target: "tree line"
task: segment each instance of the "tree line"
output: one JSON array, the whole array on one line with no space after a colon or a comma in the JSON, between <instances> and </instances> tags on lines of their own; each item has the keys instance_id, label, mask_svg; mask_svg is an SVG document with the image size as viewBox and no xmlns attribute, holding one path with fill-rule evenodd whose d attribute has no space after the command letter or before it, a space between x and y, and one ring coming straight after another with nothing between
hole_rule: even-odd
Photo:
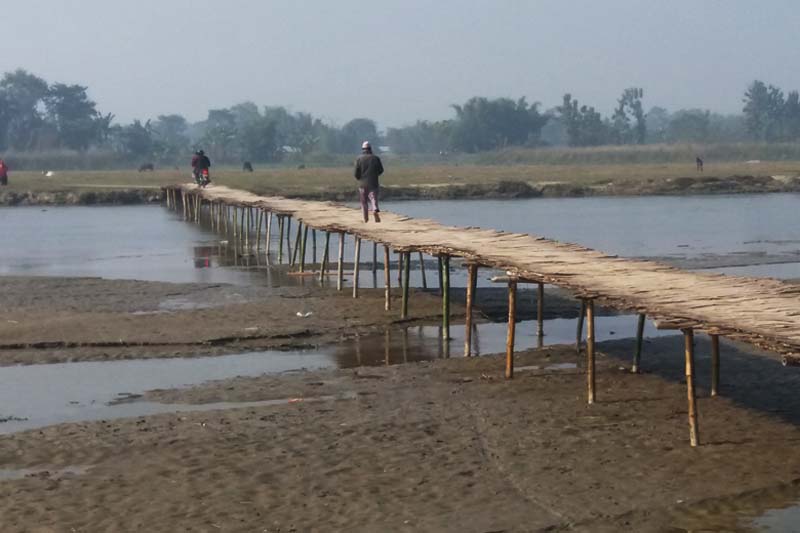
<instances>
[{"instance_id":1,"label":"tree line","mask_svg":"<svg viewBox=\"0 0 800 533\"><path fill-rule=\"evenodd\" d=\"M0 152L91 151L111 153L126 161L182 162L193 148L202 147L215 159L222 162L300 160L320 154L351 154L366 138L397 153L473 153L513 147L627 145L686 142L793 141L800 139L800 97L797 90L788 92L756 80L744 92L742 114L725 115L702 109L682 109L672 113L656 105L645 111L643 88L624 88L611 115L606 116L567 92L560 105L544 111L539 103L529 103L524 99L472 97L463 104L453 104L453 118L437 121L421 120L405 127L391 127L380 133L373 119L359 117L337 127L307 113L293 112L278 106L260 107L251 102L208 111L206 119L192 123L179 114L160 115L153 119L122 124L114 122L114 114L100 112L88 95L86 86L49 82L20 68L0 77Z\"/></svg>"}]
</instances>

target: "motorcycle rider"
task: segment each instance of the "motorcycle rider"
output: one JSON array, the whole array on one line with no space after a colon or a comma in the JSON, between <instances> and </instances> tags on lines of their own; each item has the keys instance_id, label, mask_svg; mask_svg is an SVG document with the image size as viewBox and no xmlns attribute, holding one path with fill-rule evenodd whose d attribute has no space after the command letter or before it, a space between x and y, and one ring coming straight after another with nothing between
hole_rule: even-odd
<instances>
[{"instance_id":1,"label":"motorcycle rider","mask_svg":"<svg viewBox=\"0 0 800 533\"><path fill-rule=\"evenodd\" d=\"M192 172L195 174L197 183L202 187L207 186L211 181L209 171L211 165L210 160L205 154L203 150L199 150L196 154L197 159L192 158L194 171Z\"/></svg>"}]
</instances>

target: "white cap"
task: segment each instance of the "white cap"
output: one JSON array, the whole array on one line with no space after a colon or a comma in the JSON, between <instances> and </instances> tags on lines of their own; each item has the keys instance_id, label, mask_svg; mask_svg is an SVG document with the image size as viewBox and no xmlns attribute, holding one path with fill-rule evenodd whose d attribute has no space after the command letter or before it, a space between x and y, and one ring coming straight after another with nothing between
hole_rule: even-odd
<instances>
[{"instance_id":1,"label":"white cap","mask_svg":"<svg viewBox=\"0 0 800 533\"><path fill-rule=\"evenodd\" d=\"M367 149L371 148L369 141L364 141L362 144L362 149Z\"/></svg>"}]
</instances>

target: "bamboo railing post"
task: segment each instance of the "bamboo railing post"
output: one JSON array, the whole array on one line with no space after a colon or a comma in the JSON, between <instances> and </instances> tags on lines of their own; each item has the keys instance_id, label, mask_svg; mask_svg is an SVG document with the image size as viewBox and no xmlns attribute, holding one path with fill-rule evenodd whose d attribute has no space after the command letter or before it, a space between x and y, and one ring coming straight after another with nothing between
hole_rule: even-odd
<instances>
[{"instance_id":1,"label":"bamboo railing post","mask_svg":"<svg viewBox=\"0 0 800 533\"><path fill-rule=\"evenodd\" d=\"M639 371L640 361L643 343L643 337L645 322L645 314L641 313L638 316L636 338L636 344L632 368L632 373L638 373Z\"/></svg>"},{"instance_id":2,"label":"bamboo railing post","mask_svg":"<svg viewBox=\"0 0 800 533\"><path fill-rule=\"evenodd\" d=\"M402 252L402 274L403 278L402 287L402 295L401 318L404 319L408 318L408 310L410 287L410 267L408 259L408 252Z\"/></svg>"},{"instance_id":3,"label":"bamboo railing post","mask_svg":"<svg viewBox=\"0 0 800 533\"><path fill-rule=\"evenodd\" d=\"M280 215L278 216L279 236L279 240L278 261L281 265L283 261L283 251L284 229L284 225L285 223L284 216Z\"/></svg>"},{"instance_id":4,"label":"bamboo railing post","mask_svg":"<svg viewBox=\"0 0 800 533\"><path fill-rule=\"evenodd\" d=\"M308 226L304 225L301 247L299 260L300 262L300 272L304 272L305 270L306 247L308 234Z\"/></svg>"},{"instance_id":5,"label":"bamboo railing post","mask_svg":"<svg viewBox=\"0 0 800 533\"><path fill-rule=\"evenodd\" d=\"M224 225L224 231L227 237L229 234L229 208L227 204L225 204L223 213L222 213Z\"/></svg>"},{"instance_id":6,"label":"bamboo railing post","mask_svg":"<svg viewBox=\"0 0 800 533\"><path fill-rule=\"evenodd\" d=\"M377 272L377 242L373 242L372 267L372 272L373 276L376 276Z\"/></svg>"},{"instance_id":7,"label":"bamboo railing post","mask_svg":"<svg viewBox=\"0 0 800 533\"><path fill-rule=\"evenodd\" d=\"M361 238L355 236L354 264L353 269L353 298L358 298L359 281L360 261Z\"/></svg>"},{"instance_id":8,"label":"bamboo railing post","mask_svg":"<svg viewBox=\"0 0 800 533\"><path fill-rule=\"evenodd\" d=\"M450 257L446 254L443 258L443 286L442 299L443 311L442 315L443 335L443 341L448 342L450 338L450 282L449 271ZM406 258L410 263L410 256Z\"/></svg>"},{"instance_id":9,"label":"bamboo railing post","mask_svg":"<svg viewBox=\"0 0 800 533\"><path fill-rule=\"evenodd\" d=\"M512 380L514 372L514 349L515 339L516 305L517 279L512 277L508 282L508 322L507 331L506 354L505 377Z\"/></svg>"},{"instance_id":10,"label":"bamboo railing post","mask_svg":"<svg viewBox=\"0 0 800 533\"><path fill-rule=\"evenodd\" d=\"M692 328L683 329L685 345L685 371L687 387L688 413L690 436L690 446L697 447L699 440L699 433L694 376L694 340Z\"/></svg>"},{"instance_id":11,"label":"bamboo railing post","mask_svg":"<svg viewBox=\"0 0 800 533\"><path fill-rule=\"evenodd\" d=\"M384 245L384 269L385 301L385 310L387 311L391 310L391 284L390 261L390 250L388 245Z\"/></svg>"},{"instance_id":12,"label":"bamboo railing post","mask_svg":"<svg viewBox=\"0 0 800 533\"><path fill-rule=\"evenodd\" d=\"M477 274L477 265L472 263L467 265L468 273L468 279L466 289L466 314L465 333L464 356L469 358L471 355L472 336L473 316L473 298L474 285L473 281Z\"/></svg>"},{"instance_id":13,"label":"bamboo railing post","mask_svg":"<svg viewBox=\"0 0 800 533\"><path fill-rule=\"evenodd\" d=\"M544 303L544 283L540 282L539 281L537 289L537 336L541 338L544 335L543 327Z\"/></svg>"},{"instance_id":14,"label":"bamboo railing post","mask_svg":"<svg viewBox=\"0 0 800 533\"><path fill-rule=\"evenodd\" d=\"M337 284L337 290L342 292L343 288L343 266L344 246L345 232L339 232L338 253L338 261Z\"/></svg>"},{"instance_id":15,"label":"bamboo railing post","mask_svg":"<svg viewBox=\"0 0 800 533\"><path fill-rule=\"evenodd\" d=\"M321 285L324 283L326 272L328 265L329 259L328 254L329 250L330 232L326 230L325 235L325 246L324 250L321 264L320 269L320 276L319 280Z\"/></svg>"},{"instance_id":16,"label":"bamboo railing post","mask_svg":"<svg viewBox=\"0 0 800 533\"><path fill-rule=\"evenodd\" d=\"M233 233L234 247L238 247L238 210L235 206L233 209Z\"/></svg>"},{"instance_id":17,"label":"bamboo railing post","mask_svg":"<svg viewBox=\"0 0 800 533\"><path fill-rule=\"evenodd\" d=\"M719 347L719 335L715 334L711 334L711 345L712 349L711 356L711 396L714 397L718 395L719 383L720 348Z\"/></svg>"},{"instance_id":18,"label":"bamboo railing post","mask_svg":"<svg viewBox=\"0 0 800 533\"><path fill-rule=\"evenodd\" d=\"M587 339L587 376L588 404L595 404L596 396L595 358L595 328L594 303L593 299L589 299L586 303Z\"/></svg>"},{"instance_id":19,"label":"bamboo railing post","mask_svg":"<svg viewBox=\"0 0 800 533\"><path fill-rule=\"evenodd\" d=\"M296 236L294 244L293 251L291 258L291 266L294 266L297 262L299 250L302 242L302 235L304 224L298 220Z\"/></svg>"},{"instance_id":20,"label":"bamboo railing post","mask_svg":"<svg viewBox=\"0 0 800 533\"><path fill-rule=\"evenodd\" d=\"M581 299L580 309L578 318L577 322L576 341L576 350L578 354L580 354L582 345L584 319L586 311L586 301L583 299Z\"/></svg>"},{"instance_id":21,"label":"bamboo railing post","mask_svg":"<svg viewBox=\"0 0 800 533\"><path fill-rule=\"evenodd\" d=\"M428 289L425 269L423 254L420 250L419 255L419 260L421 276L422 286L423 289Z\"/></svg>"},{"instance_id":22,"label":"bamboo railing post","mask_svg":"<svg viewBox=\"0 0 800 533\"><path fill-rule=\"evenodd\" d=\"M271 244L272 222L272 211L267 211L265 217L266 215L266 234L265 251L268 256L270 253Z\"/></svg>"}]
</instances>

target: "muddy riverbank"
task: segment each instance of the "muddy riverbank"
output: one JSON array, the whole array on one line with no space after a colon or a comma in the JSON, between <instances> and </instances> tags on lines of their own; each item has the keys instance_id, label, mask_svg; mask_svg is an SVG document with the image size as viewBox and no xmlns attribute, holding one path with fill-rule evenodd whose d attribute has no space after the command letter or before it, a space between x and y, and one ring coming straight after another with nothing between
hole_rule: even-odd
<instances>
[{"instance_id":1,"label":"muddy riverbank","mask_svg":"<svg viewBox=\"0 0 800 533\"><path fill-rule=\"evenodd\" d=\"M387 185L382 188L382 198L391 201L416 200L508 199L521 198L559 198L605 196L647 196L800 192L800 176L733 175L729 176L692 176L669 178L628 178L576 183L568 181L529 181L514 179L477 183L437 183L402 185ZM138 187L93 185L88 191L85 185L44 191L24 190L0 191L0 205L8 206L27 205L109 205L158 203L161 199L161 193L156 186ZM338 185L323 187L295 188L290 192L259 186L255 192L268 195L286 195L290 197L311 200L348 202L354 199L353 188Z\"/></svg>"},{"instance_id":2,"label":"muddy riverbank","mask_svg":"<svg viewBox=\"0 0 800 533\"><path fill-rule=\"evenodd\" d=\"M280 400L270 405L62 425L0 437L0 465L8 472L35 472L19 479L0 480L0 507L5 531L27 531L35 526L82 530L179 529L250 531L346 530L351 531L637 531L746 529L749 520L773 506L786 506L800 476L800 460L796 453L800 404L795 393L800 374L768 358L757 358L726 344L723 351L722 396L708 398L708 343L698 339L698 382L702 447L688 447L680 336L646 342L643 376L627 371L632 342L603 343L598 361L598 403L589 407L585 401L585 375L572 347L551 347L518 355L515 380L502 379L502 357L457 358L388 367L308 372L226 380L192 388L150 392L147 401L192 403ZM757 505L731 510L728 501L760 494Z\"/></svg>"}]
</instances>

